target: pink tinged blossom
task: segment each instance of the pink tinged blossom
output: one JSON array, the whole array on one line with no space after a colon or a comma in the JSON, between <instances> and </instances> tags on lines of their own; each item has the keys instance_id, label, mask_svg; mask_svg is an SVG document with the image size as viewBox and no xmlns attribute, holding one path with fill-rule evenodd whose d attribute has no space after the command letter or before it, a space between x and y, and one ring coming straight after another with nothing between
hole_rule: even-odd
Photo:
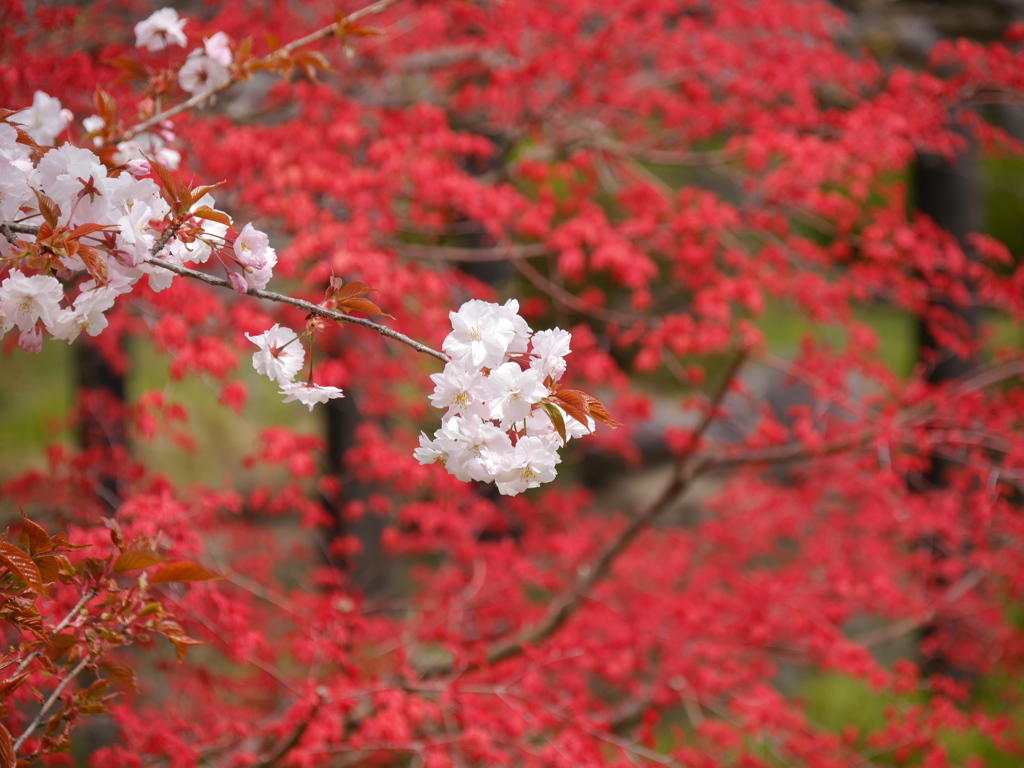
<instances>
[{"instance_id":1,"label":"pink tinged blossom","mask_svg":"<svg viewBox=\"0 0 1024 768\"><path fill-rule=\"evenodd\" d=\"M466 369L455 363L449 362L442 373L430 375L435 384L435 389L430 399L433 406L440 409L448 409L444 419L454 415L475 415L485 418L489 417L489 408L484 401L487 396L486 380L478 371Z\"/></svg>"},{"instance_id":2,"label":"pink tinged blossom","mask_svg":"<svg viewBox=\"0 0 1024 768\"><path fill-rule=\"evenodd\" d=\"M178 81L182 89L194 95L215 88L219 88L230 82L231 74L227 67L220 64L201 51L193 51L178 72Z\"/></svg>"},{"instance_id":3,"label":"pink tinged blossom","mask_svg":"<svg viewBox=\"0 0 1024 768\"><path fill-rule=\"evenodd\" d=\"M40 353L42 348L42 329L37 325L31 329L23 332L19 335L18 346L27 353L34 354Z\"/></svg>"},{"instance_id":4,"label":"pink tinged blossom","mask_svg":"<svg viewBox=\"0 0 1024 768\"><path fill-rule=\"evenodd\" d=\"M142 178L148 176L152 171L151 165L146 160L139 158L135 158L128 161L125 165L125 169L133 176L137 178Z\"/></svg>"},{"instance_id":5,"label":"pink tinged blossom","mask_svg":"<svg viewBox=\"0 0 1024 768\"><path fill-rule=\"evenodd\" d=\"M225 32L217 32L207 39L204 44L204 51L207 57L216 63L224 67L230 67L233 62L233 56L230 44L230 39Z\"/></svg>"},{"instance_id":6,"label":"pink tinged blossom","mask_svg":"<svg viewBox=\"0 0 1024 768\"><path fill-rule=\"evenodd\" d=\"M556 475L555 465L561 462L557 452L545 441L538 437L522 437L515 446L514 452L505 468L498 472L495 479L498 490L504 495L516 495L530 488L534 488L554 479Z\"/></svg>"},{"instance_id":7,"label":"pink tinged blossom","mask_svg":"<svg viewBox=\"0 0 1024 768\"><path fill-rule=\"evenodd\" d=\"M478 300L469 300L457 311L449 314L454 329L443 342L443 349L452 359L479 368L483 367L490 368L498 366L502 363L509 345L516 337L515 326L511 319L503 315L498 305Z\"/></svg>"},{"instance_id":8,"label":"pink tinged blossom","mask_svg":"<svg viewBox=\"0 0 1024 768\"><path fill-rule=\"evenodd\" d=\"M294 382L289 382L282 386L280 393L286 396L283 402L298 401L307 406L310 412L315 404L327 402L331 399L344 397L343 390L336 387Z\"/></svg>"},{"instance_id":9,"label":"pink tinged blossom","mask_svg":"<svg viewBox=\"0 0 1024 768\"><path fill-rule=\"evenodd\" d=\"M265 259L265 264L261 269L245 268L241 274L246 284L250 287L257 290L264 290L272 277L272 271L277 263L277 257L274 249L268 247L264 255Z\"/></svg>"},{"instance_id":10,"label":"pink tinged blossom","mask_svg":"<svg viewBox=\"0 0 1024 768\"><path fill-rule=\"evenodd\" d=\"M551 377L555 381L559 380L564 373L566 368L565 357L570 353L571 333L558 328L536 332L533 337L533 357L530 364L531 368L540 372L543 378Z\"/></svg>"},{"instance_id":11,"label":"pink tinged blossom","mask_svg":"<svg viewBox=\"0 0 1024 768\"><path fill-rule=\"evenodd\" d=\"M177 11L172 8L164 8L155 12L143 21L137 23L134 28L136 39L136 47L145 47L151 51L159 51L172 44L184 47L188 43L183 28L187 20L179 18Z\"/></svg>"},{"instance_id":12,"label":"pink tinged blossom","mask_svg":"<svg viewBox=\"0 0 1024 768\"><path fill-rule=\"evenodd\" d=\"M246 338L258 346L259 350L253 355L252 362L254 369L259 373L267 376L283 387L291 383L304 364L305 350L294 331L276 324L271 329L257 336L246 334Z\"/></svg>"},{"instance_id":13,"label":"pink tinged blossom","mask_svg":"<svg viewBox=\"0 0 1024 768\"><path fill-rule=\"evenodd\" d=\"M244 277L240 273L228 271L227 276L227 280L232 289L239 295L245 296L250 288Z\"/></svg>"},{"instance_id":14,"label":"pink tinged blossom","mask_svg":"<svg viewBox=\"0 0 1024 768\"><path fill-rule=\"evenodd\" d=\"M487 379L488 393L488 401L491 407L490 417L499 420L503 429L507 429L513 425L526 419L532 409L533 404L538 403L550 393L544 385L540 373L532 369L523 370L517 363L510 362L493 369Z\"/></svg>"},{"instance_id":15,"label":"pink tinged blossom","mask_svg":"<svg viewBox=\"0 0 1024 768\"><path fill-rule=\"evenodd\" d=\"M266 267L267 255L269 248L269 239L266 234L254 228L251 223L247 223L235 241L233 248L236 258L242 266L258 270Z\"/></svg>"},{"instance_id":16,"label":"pink tinged blossom","mask_svg":"<svg viewBox=\"0 0 1024 768\"><path fill-rule=\"evenodd\" d=\"M52 145L59 134L63 132L72 116L68 110L62 109L60 101L41 91L35 91L32 107L9 117L10 122L21 124L34 141L42 145Z\"/></svg>"},{"instance_id":17,"label":"pink tinged blossom","mask_svg":"<svg viewBox=\"0 0 1024 768\"><path fill-rule=\"evenodd\" d=\"M0 286L0 312L5 318L6 327L16 326L23 331L30 331L40 319L48 328L54 324L60 308L59 304L64 295L61 285L55 277L44 275L26 276L18 270L13 270Z\"/></svg>"}]
</instances>

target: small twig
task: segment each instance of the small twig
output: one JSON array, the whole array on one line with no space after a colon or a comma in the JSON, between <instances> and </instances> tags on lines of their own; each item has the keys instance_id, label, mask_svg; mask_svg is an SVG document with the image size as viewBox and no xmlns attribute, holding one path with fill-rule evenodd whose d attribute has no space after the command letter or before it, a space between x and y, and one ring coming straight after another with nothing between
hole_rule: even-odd
<instances>
[{"instance_id":1,"label":"small twig","mask_svg":"<svg viewBox=\"0 0 1024 768\"><path fill-rule=\"evenodd\" d=\"M300 48L336 33L338 29L365 16L381 12L398 0L377 0L379 1L352 12L340 20L293 41L257 61L262 62L270 62L276 57L285 56ZM224 83L208 89L175 106L162 111L128 129L116 141L127 141L164 121L197 107L211 97L225 90L237 81L237 75Z\"/></svg>"},{"instance_id":2,"label":"small twig","mask_svg":"<svg viewBox=\"0 0 1024 768\"><path fill-rule=\"evenodd\" d=\"M546 244L512 245L502 245L478 248L393 242L388 245L401 253L412 257L448 261L472 263L509 261L519 258L531 258L550 254L551 250Z\"/></svg>"},{"instance_id":3,"label":"small twig","mask_svg":"<svg viewBox=\"0 0 1024 768\"><path fill-rule=\"evenodd\" d=\"M310 302L273 292L251 288L246 293L251 296L292 306L331 320L353 324L372 330L387 338L403 343L419 352L429 355L447 364L449 358L443 353L433 349L405 335L366 319L349 316L343 313L323 308ZM163 268L182 276L191 278L214 286L233 289L228 280L173 264L157 258L148 258L146 262Z\"/></svg>"},{"instance_id":4,"label":"small twig","mask_svg":"<svg viewBox=\"0 0 1024 768\"><path fill-rule=\"evenodd\" d=\"M81 597L79 601L54 629L48 634L51 638L66 628L86 603L98 594L96 591L89 591ZM34 658L38 656L42 651L38 648L22 660L14 674L15 676L24 671Z\"/></svg>"},{"instance_id":5,"label":"small twig","mask_svg":"<svg viewBox=\"0 0 1024 768\"><path fill-rule=\"evenodd\" d=\"M86 655L60 683L43 705L41 709L14 743L13 749L15 754L39 725L68 685L90 662L90 657Z\"/></svg>"},{"instance_id":6,"label":"small twig","mask_svg":"<svg viewBox=\"0 0 1024 768\"><path fill-rule=\"evenodd\" d=\"M316 703L308 714L298 725L289 738L280 744L262 760L254 764L251 768L270 768L298 746L310 725L318 713L324 702L321 697Z\"/></svg>"}]
</instances>

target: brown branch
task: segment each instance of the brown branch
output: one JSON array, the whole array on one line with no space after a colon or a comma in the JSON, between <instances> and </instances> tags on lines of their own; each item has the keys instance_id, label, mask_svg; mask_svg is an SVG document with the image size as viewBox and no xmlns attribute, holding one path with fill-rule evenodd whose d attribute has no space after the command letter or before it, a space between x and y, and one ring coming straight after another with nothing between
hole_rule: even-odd
<instances>
[{"instance_id":1,"label":"brown branch","mask_svg":"<svg viewBox=\"0 0 1024 768\"><path fill-rule=\"evenodd\" d=\"M70 610L56 627L48 633L49 637L53 637L59 633L70 624L73 619L77 616L86 603L98 594L95 590L90 590L83 595L75 606ZM13 676L16 676L24 671L28 666L41 652L42 644L21 661Z\"/></svg>"},{"instance_id":2,"label":"brown branch","mask_svg":"<svg viewBox=\"0 0 1024 768\"><path fill-rule=\"evenodd\" d=\"M252 768L270 768L277 763L290 752L298 746L313 720L321 708L324 702L321 697L316 703L310 712L297 726L289 738L283 741L263 759L253 765Z\"/></svg>"},{"instance_id":3,"label":"brown branch","mask_svg":"<svg viewBox=\"0 0 1024 768\"><path fill-rule=\"evenodd\" d=\"M372 330L385 337L407 345L419 352L429 355L447 364L449 358L445 354L423 344L405 335L366 319L350 316L343 313L323 308L313 303L274 292L250 288L246 293L251 296L292 306L331 320L353 324ZM191 278L214 286L233 289L228 280L173 264L157 258L148 258L146 262L163 268L182 276Z\"/></svg>"},{"instance_id":4,"label":"brown branch","mask_svg":"<svg viewBox=\"0 0 1024 768\"><path fill-rule=\"evenodd\" d=\"M379 0L374 3L357 10L337 21L289 43L263 58L254 60L258 63L270 63L276 58L287 55L298 49L334 34L343 27L363 17L382 12L398 0ZM184 102L160 112L128 129L115 141L127 141L157 125L162 122L194 108L213 96L225 90L239 80L238 75L234 75L227 82L210 88L193 96Z\"/></svg>"},{"instance_id":5,"label":"brown branch","mask_svg":"<svg viewBox=\"0 0 1024 768\"><path fill-rule=\"evenodd\" d=\"M250 288L246 294L259 298L289 305L337 322L344 322L370 329L387 338L403 343L419 352L429 355L445 363L449 361L447 355L389 328L366 319L350 316L343 313L323 308L310 302L273 292ZM192 278L213 286L234 289L227 280L162 260L155 256L177 232L182 224L176 222L167 229L150 250L151 256L145 262L161 267L181 276ZM30 234L38 234L38 227L18 225L20 231Z\"/></svg>"},{"instance_id":6,"label":"brown branch","mask_svg":"<svg viewBox=\"0 0 1024 768\"><path fill-rule=\"evenodd\" d=\"M58 685L33 719L14 743L13 747L15 754L42 722L46 715L69 684L92 660L87 654L75 667Z\"/></svg>"},{"instance_id":7,"label":"brown branch","mask_svg":"<svg viewBox=\"0 0 1024 768\"><path fill-rule=\"evenodd\" d=\"M510 261L517 259L548 255L552 249L543 244L515 245L508 244L490 247L476 248L392 242L388 246L405 255L416 258L468 263Z\"/></svg>"},{"instance_id":8,"label":"brown branch","mask_svg":"<svg viewBox=\"0 0 1024 768\"><path fill-rule=\"evenodd\" d=\"M512 261L517 270L532 284L560 304L579 313L612 323L631 323L636 319L625 313L588 304L555 283L543 275L525 259L513 257Z\"/></svg>"}]
</instances>

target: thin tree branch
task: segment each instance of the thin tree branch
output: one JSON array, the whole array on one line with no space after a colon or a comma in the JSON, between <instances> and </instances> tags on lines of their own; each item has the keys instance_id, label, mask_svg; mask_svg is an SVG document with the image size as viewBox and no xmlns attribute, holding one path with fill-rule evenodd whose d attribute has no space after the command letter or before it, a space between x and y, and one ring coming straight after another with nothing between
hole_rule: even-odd
<instances>
[{"instance_id":1,"label":"thin tree branch","mask_svg":"<svg viewBox=\"0 0 1024 768\"><path fill-rule=\"evenodd\" d=\"M443 353L433 349L405 335L366 319L349 316L343 313L323 308L313 303L274 292L250 288L246 293L251 296L292 306L331 320L353 324L372 330L385 337L407 345L419 352L429 355L447 364L449 358ZM191 278L214 286L233 289L228 280L176 265L154 257L146 260L150 264L161 267L182 276Z\"/></svg>"},{"instance_id":2,"label":"thin tree branch","mask_svg":"<svg viewBox=\"0 0 1024 768\"><path fill-rule=\"evenodd\" d=\"M341 19L289 43L270 54L255 61L270 63L276 58L286 56L296 50L336 33L339 29L363 17L382 12L398 0L378 0L378 1L355 11ZM162 111L128 129L115 141L127 141L157 125L162 122L194 108L213 96L225 90L237 81L239 77L235 76L226 82L208 89L175 106Z\"/></svg>"},{"instance_id":3,"label":"thin tree branch","mask_svg":"<svg viewBox=\"0 0 1024 768\"><path fill-rule=\"evenodd\" d=\"M61 621L49 634L51 638L66 628L86 603L98 594L96 591L92 590L82 596L78 602ZM22 660L13 676L15 676L23 672L31 662L36 657L41 653L39 647Z\"/></svg>"},{"instance_id":4,"label":"thin tree branch","mask_svg":"<svg viewBox=\"0 0 1024 768\"><path fill-rule=\"evenodd\" d=\"M418 258L471 263L509 261L519 258L530 258L547 255L552 251L546 244L512 245L502 245L476 248L408 243L392 241L387 245L403 254Z\"/></svg>"},{"instance_id":5,"label":"thin tree branch","mask_svg":"<svg viewBox=\"0 0 1024 768\"><path fill-rule=\"evenodd\" d=\"M419 352L429 355L445 363L449 361L448 356L401 333L363 318L352 317L343 313L324 308L307 301L272 292L250 288L246 294L259 298L289 305L338 322L344 322L370 329L385 337L403 343ZM188 277L214 286L234 289L227 280L165 261L155 256L177 232L182 224L174 223L166 230L150 250L151 256L145 262L161 267L181 276ZM10 225L17 226L19 231L29 234L38 234L38 227L25 225ZM10 222L2 222L6 227Z\"/></svg>"},{"instance_id":6,"label":"thin tree branch","mask_svg":"<svg viewBox=\"0 0 1024 768\"><path fill-rule=\"evenodd\" d=\"M60 683L43 705L41 709L14 743L14 752L16 753L35 730L42 722L48 712L53 706L68 685L90 662L90 657L86 655Z\"/></svg>"},{"instance_id":7,"label":"thin tree branch","mask_svg":"<svg viewBox=\"0 0 1024 768\"><path fill-rule=\"evenodd\" d=\"M276 764L290 752L298 746L309 727L321 708L324 702L322 698L317 700L309 714L297 726L289 738L283 741L263 759L253 765L252 768L270 768Z\"/></svg>"}]
</instances>

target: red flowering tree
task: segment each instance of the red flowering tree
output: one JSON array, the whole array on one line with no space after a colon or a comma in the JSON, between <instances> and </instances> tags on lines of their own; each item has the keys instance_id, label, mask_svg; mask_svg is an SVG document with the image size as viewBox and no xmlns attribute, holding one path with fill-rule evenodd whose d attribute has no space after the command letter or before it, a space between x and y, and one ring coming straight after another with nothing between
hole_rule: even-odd
<instances>
[{"instance_id":1,"label":"red flowering tree","mask_svg":"<svg viewBox=\"0 0 1024 768\"><path fill-rule=\"evenodd\" d=\"M1016 152L1017 144L978 110L987 103L1018 103L1024 87L1020 29L992 45L938 44L927 70L887 69L846 41L844 16L824 3L792 0L480 2L385 0L372 4L226 2L187 17L126 2L51 9L10 0L0 10L2 272L0 318L11 357L61 343L90 344L113 376L133 376L132 340L145 339L166 355L168 376L210 384L191 405L208 418L214 401L252 417L268 385L328 415L324 432L275 424L253 435L239 470L217 484L178 483L146 445L163 436L204 457L221 450L197 441L202 419L157 389L123 400L84 391L66 420L89 427L79 449L54 444L33 470L2 480L3 506L12 521L0 548L5 643L0 763L60 762L86 715L107 726L94 765L743 766L982 765L981 752L1015 763L1023 753L1010 688L977 700L978 685L1021 673L1021 518L1023 360L963 317L1020 318L1024 275L1001 242L976 232L962 242L910 207L904 178L918 152L956 158L970 135L991 153ZM858 678L888 707L885 721L828 728L784 680L797 668ZM896 370L880 314L924 322L932 355L912 370ZM876 652L927 627L916 653L884 664ZM771 351L782 317L803 336L785 358ZM937 382L931 371L951 358L973 362L964 376ZM757 388L765 370L778 373L774 395ZM942 655L942 673L923 674L919 662ZM241 380L252 364L276 382ZM612 492L628 474L645 480Z\"/></svg>"}]
</instances>

